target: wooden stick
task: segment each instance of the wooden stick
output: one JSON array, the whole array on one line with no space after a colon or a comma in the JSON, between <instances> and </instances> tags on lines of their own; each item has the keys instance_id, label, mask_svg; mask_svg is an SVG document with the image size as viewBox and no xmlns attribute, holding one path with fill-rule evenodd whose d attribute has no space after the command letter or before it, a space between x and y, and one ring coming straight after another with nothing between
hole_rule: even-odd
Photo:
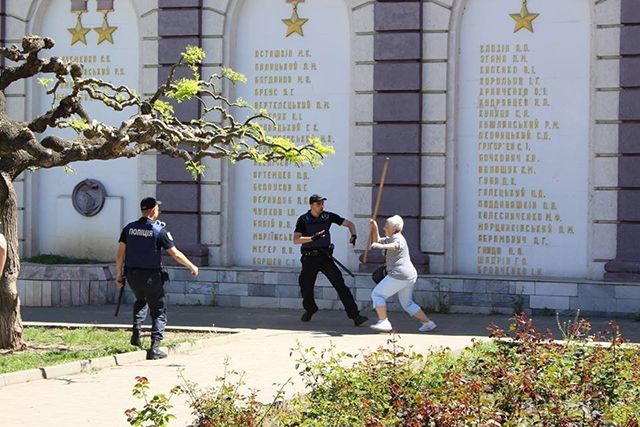
<instances>
[{"instance_id":1,"label":"wooden stick","mask_svg":"<svg viewBox=\"0 0 640 427\"><path fill-rule=\"evenodd\" d=\"M381 202L381 198L388 169L389 159L387 156L385 159L381 177L378 193L377 195L372 218L374 221L377 219L379 208ZM372 241L373 237L372 232L372 227L370 227L369 235L367 243L365 250L363 261L366 265L368 258L368 254L369 248L373 242Z\"/></svg>"}]
</instances>

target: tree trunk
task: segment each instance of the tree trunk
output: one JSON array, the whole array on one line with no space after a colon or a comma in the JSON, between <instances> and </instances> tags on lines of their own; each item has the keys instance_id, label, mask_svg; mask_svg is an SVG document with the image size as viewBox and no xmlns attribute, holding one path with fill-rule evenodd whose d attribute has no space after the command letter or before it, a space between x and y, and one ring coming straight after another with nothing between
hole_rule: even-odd
<instances>
[{"instance_id":1,"label":"tree trunk","mask_svg":"<svg viewBox=\"0 0 640 427\"><path fill-rule=\"evenodd\" d=\"M0 221L4 227L4 232L7 243L7 259L4 270L0 278L0 349L9 349L20 350L26 347L23 338L23 328L20 310L20 303L17 288L17 281L20 270L20 265L18 241L17 200L11 176L3 171L0 175Z\"/></svg>"}]
</instances>

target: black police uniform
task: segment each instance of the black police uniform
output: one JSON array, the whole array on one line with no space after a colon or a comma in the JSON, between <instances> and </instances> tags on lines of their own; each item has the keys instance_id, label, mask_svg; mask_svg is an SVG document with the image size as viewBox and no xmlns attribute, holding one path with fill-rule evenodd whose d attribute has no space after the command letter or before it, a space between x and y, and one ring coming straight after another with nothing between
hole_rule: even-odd
<instances>
[{"instance_id":1,"label":"black police uniform","mask_svg":"<svg viewBox=\"0 0 640 427\"><path fill-rule=\"evenodd\" d=\"M126 244L125 259L125 276L136 298L133 309L133 319L134 329L139 329L146 318L148 306L152 320L152 330L151 339L158 342L162 340L165 327L167 322L164 283L165 274L162 269L162 251L175 246L170 234L166 230L163 223L143 217L124 227L120 236L119 242Z\"/></svg>"},{"instance_id":2,"label":"black police uniform","mask_svg":"<svg viewBox=\"0 0 640 427\"><path fill-rule=\"evenodd\" d=\"M301 256L302 270L299 276L299 283L303 300L303 309L309 313L314 313L318 310L314 296L314 288L316 279L319 272L324 274L336 290L349 318L354 319L359 316L359 311L350 290L345 284L342 274L330 256L333 250L329 229L332 224L342 225L345 219L336 214L325 211L318 217L314 217L310 211L298 218L295 229L295 233L301 233L303 237L310 237L325 229L325 235L317 240L301 245L302 258Z\"/></svg>"}]
</instances>

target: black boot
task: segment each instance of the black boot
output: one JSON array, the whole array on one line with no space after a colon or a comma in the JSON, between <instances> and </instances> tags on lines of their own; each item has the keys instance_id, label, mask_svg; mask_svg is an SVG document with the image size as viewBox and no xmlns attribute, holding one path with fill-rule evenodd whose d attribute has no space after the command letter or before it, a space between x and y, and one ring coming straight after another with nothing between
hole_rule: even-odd
<instances>
[{"instance_id":1,"label":"black boot","mask_svg":"<svg viewBox=\"0 0 640 427\"><path fill-rule=\"evenodd\" d=\"M152 360L163 359L167 357L167 354L165 353L159 349L160 345L160 341L152 341L152 344L150 349L148 350L147 355L147 360Z\"/></svg>"},{"instance_id":2,"label":"black boot","mask_svg":"<svg viewBox=\"0 0 640 427\"><path fill-rule=\"evenodd\" d=\"M359 314L353 319L353 321L355 326L359 326L368 321L368 318Z\"/></svg>"},{"instance_id":3,"label":"black boot","mask_svg":"<svg viewBox=\"0 0 640 427\"><path fill-rule=\"evenodd\" d=\"M302 316L301 319L302 322L309 322L314 314L318 311L317 307L314 311L305 311Z\"/></svg>"},{"instance_id":4,"label":"black boot","mask_svg":"<svg viewBox=\"0 0 640 427\"><path fill-rule=\"evenodd\" d=\"M140 328L134 325L132 332L131 340L130 341L131 345L139 347L141 346L140 333Z\"/></svg>"}]
</instances>

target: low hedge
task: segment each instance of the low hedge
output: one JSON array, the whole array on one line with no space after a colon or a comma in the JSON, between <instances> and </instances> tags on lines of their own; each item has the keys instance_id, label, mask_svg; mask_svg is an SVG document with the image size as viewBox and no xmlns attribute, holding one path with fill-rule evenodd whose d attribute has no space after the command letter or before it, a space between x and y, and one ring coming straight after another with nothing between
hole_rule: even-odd
<instances>
[{"instance_id":1,"label":"low hedge","mask_svg":"<svg viewBox=\"0 0 640 427\"><path fill-rule=\"evenodd\" d=\"M257 402L254 394L241 394L242 376L231 372L219 379L215 386L204 390L186 380L166 397L162 395L157 408L148 405L141 411L130 409L126 414L131 425L167 425L156 422L159 415L169 423L170 399L173 394L186 394L196 417L194 426L364 426L422 426L445 427L472 426L614 426L637 427L640 419L640 353L637 348L626 344L614 321L608 334L590 335L590 324L585 320L577 320L563 329L564 340L557 342L550 332L539 332L525 315L515 316L507 332L491 326L491 341L478 341L457 356L446 350L433 351L424 355L402 348L392 335L388 346L365 355L340 353L333 350L300 349L297 366L309 392L286 402L280 392L269 405ZM139 378L135 388L141 398L148 385L145 378Z\"/></svg>"}]
</instances>

